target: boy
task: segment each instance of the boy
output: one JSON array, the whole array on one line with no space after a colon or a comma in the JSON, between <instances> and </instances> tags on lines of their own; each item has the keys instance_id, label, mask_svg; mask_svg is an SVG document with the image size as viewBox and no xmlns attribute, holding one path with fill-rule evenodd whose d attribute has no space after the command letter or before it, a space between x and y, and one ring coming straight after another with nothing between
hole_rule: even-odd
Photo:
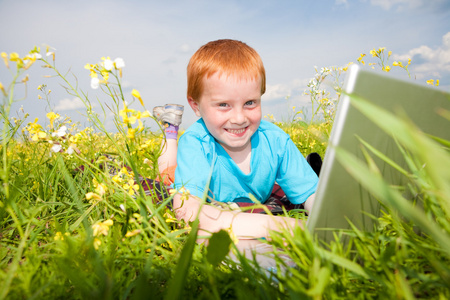
<instances>
[{"instance_id":1,"label":"boy","mask_svg":"<svg viewBox=\"0 0 450 300\"><path fill-rule=\"evenodd\" d=\"M221 202L251 202L250 194L263 203L268 199L276 180L293 204L305 203L305 210L311 210L318 178L286 133L276 126L261 119L261 97L265 91L265 70L260 57L254 49L241 42L233 40L217 40L202 46L192 57L187 68L188 86L187 96L189 105L200 119L185 132L179 141L174 185L176 189L184 188L190 191L188 199L181 194L175 194L173 203L177 218L193 222L200 208L199 220L200 229L209 232L215 232L221 229L231 229L238 238L253 238L268 237L269 231L297 225L299 221L293 218L238 212L207 205L201 207L201 198L212 167L212 175L208 195L211 199ZM175 128L181 121L180 107L172 106L172 113L157 113L166 123ZM173 161L172 141L166 144L168 150L160 158L160 170L174 166L168 161ZM175 125L165 119L172 115Z\"/></svg>"}]
</instances>

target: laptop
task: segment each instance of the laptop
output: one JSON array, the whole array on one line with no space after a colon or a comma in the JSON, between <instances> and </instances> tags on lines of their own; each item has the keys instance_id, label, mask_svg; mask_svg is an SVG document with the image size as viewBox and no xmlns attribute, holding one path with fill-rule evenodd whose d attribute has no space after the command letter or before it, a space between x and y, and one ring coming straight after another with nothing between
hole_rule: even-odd
<instances>
[{"instance_id":1,"label":"laptop","mask_svg":"<svg viewBox=\"0 0 450 300\"><path fill-rule=\"evenodd\" d=\"M435 87L418 85L412 81L403 81L387 75L381 75L372 71L363 70L354 64L348 71L344 84L345 95L341 98L329 140L321 171L315 200L311 215L307 222L307 228L322 240L328 242L333 239L333 231L350 228L349 221L359 229L365 231L370 231L374 229L375 222L372 216L377 217L381 216L382 205L350 175L336 157L336 149L339 148L349 152L365 162L359 138L363 140L381 152L399 165L407 169L406 163L394 139L371 121L352 105L354 96L361 98L374 104L379 107L394 113L400 111L425 133L445 139L450 141L450 130L449 121L437 114L437 108L444 108L450 111L450 95ZM405 182L405 177L392 167L371 153L371 155L384 178L390 184L401 187ZM407 199L412 199L413 195L406 195Z\"/></svg>"}]
</instances>

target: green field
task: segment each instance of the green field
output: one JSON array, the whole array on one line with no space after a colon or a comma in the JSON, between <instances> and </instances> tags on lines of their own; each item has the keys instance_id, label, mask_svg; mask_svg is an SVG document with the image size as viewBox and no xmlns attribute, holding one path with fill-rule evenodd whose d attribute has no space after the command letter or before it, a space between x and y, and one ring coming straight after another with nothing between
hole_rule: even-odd
<instances>
[{"instance_id":1,"label":"green field","mask_svg":"<svg viewBox=\"0 0 450 300\"><path fill-rule=\"evenodd\" d=\"M411 190L423 209L418 209L410 199L405 199L392 187L385 183L369 160L362 163L349 159L345 162L355 172L359 172L359 180L384 191L373 195L384 205L386 213L378 220L374 232L349 231L336 233L336 241L328 245L320 244L309 232L295 227L292 232L273 233L271 242L279 270L265 270L252 260L241 257L236 263L227 256L228 251L236 251L232 238L225 230L214 234L208 246L196 244L197 223L185 224L177 221L169 208L170 196L159 204L156 197L145 195L138 176L155 178L162 135L160 131L150 132L146 124L156 122L145 110L139 111L140 94L135 90L131 96L122 94L120 64L105 69L105 64L88 65L92 78L98 78L101 89L112 99L109 107L115 114L116 133L106 131L97 113L92 110L90 99L55 68L51 55L39 57L40 49L36 48L26 57L2 53L6 68L11 71L11 83L1 83L2 105L0 187L0 299L138 299L143 298L192 299L283 299L287 298L300 299L373 299L450 299L450 141L436 141L422 134L409 122L386 112L380 112L403 137L399 142L409 162L409 168L403 171L409 182L402 188ZM290 119L277 123L271 115L266 117L287 132L302 153L317 152L324 155L339 96L345 67L318 70L307 91L311 99L308 116L295 107L286 109L292 111ZM27 84L26 71L39 65L49 68L71 95L77 95L86 105L86 116L93 126L84 128L53 112L48 113L46 123L28 119L25 111L12 119L11 106L17 101L15 93ZM381 48L370 53L382 70L389 71L388 54ZM50 86L44 84L38 87L40 96L49 103ZM136 98L133 108L125 106L124 100ZM396 62L390 66L406 69L409 64ZM293 217L304 218L303 212L292 212ZM345 248L341 241L344 237L349 241ZM287 266L286 257L294 263ZM330 87L323 84L327 80L331 82ZM444 114L450 120L450 111ZM357 62L362 64L362 55Z\"/></svg>"}]
</instances>

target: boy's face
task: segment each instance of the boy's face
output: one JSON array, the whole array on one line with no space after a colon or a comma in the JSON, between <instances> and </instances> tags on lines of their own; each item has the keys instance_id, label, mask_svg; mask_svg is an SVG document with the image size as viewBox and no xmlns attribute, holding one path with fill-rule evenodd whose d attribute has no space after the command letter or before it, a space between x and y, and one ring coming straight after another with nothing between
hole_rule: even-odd
<instances>
[{"instance_id":1,"label":"boy's face","mask_svg":"<svg viewBox=\"0 0 450 300\"><path fill-rule=\"evenodd\" d=\"M204 89L199 101L188 99L190 105L196 114L203 119L208 130L227 152L239 152L251 149L251 144L250 139L259 127L261 119L261 77L255 80L247 79L240 79L235 76L227 76L224 73L220 78L218 73L214 73L211 77L203 79Z\"/></svg>"}]
</instances>

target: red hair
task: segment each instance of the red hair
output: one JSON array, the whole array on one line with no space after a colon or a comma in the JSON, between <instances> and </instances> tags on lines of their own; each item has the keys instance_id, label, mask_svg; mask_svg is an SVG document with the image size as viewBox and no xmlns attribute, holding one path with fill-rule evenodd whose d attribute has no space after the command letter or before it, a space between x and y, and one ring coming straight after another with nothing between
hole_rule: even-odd
<instances>
[{"instance_id":1,"label":"red hair","mask_svg":"<svg viewBox=\"0 0 450 300\"><path fill-rule=\"evenodd\" d=\"M261 77L261 95L265 93L265 70L261 59L259 55L254 49L242 42L236 40L224 39L222 40L212 41L200 47L197 51L191 58L187 68L187 97L198 102L203 92L203 79L208 78L217 72L221 74L225 73L227 76L234 75L240 78L250 78L254 81Z\"/></svg>"}]
</instances>

